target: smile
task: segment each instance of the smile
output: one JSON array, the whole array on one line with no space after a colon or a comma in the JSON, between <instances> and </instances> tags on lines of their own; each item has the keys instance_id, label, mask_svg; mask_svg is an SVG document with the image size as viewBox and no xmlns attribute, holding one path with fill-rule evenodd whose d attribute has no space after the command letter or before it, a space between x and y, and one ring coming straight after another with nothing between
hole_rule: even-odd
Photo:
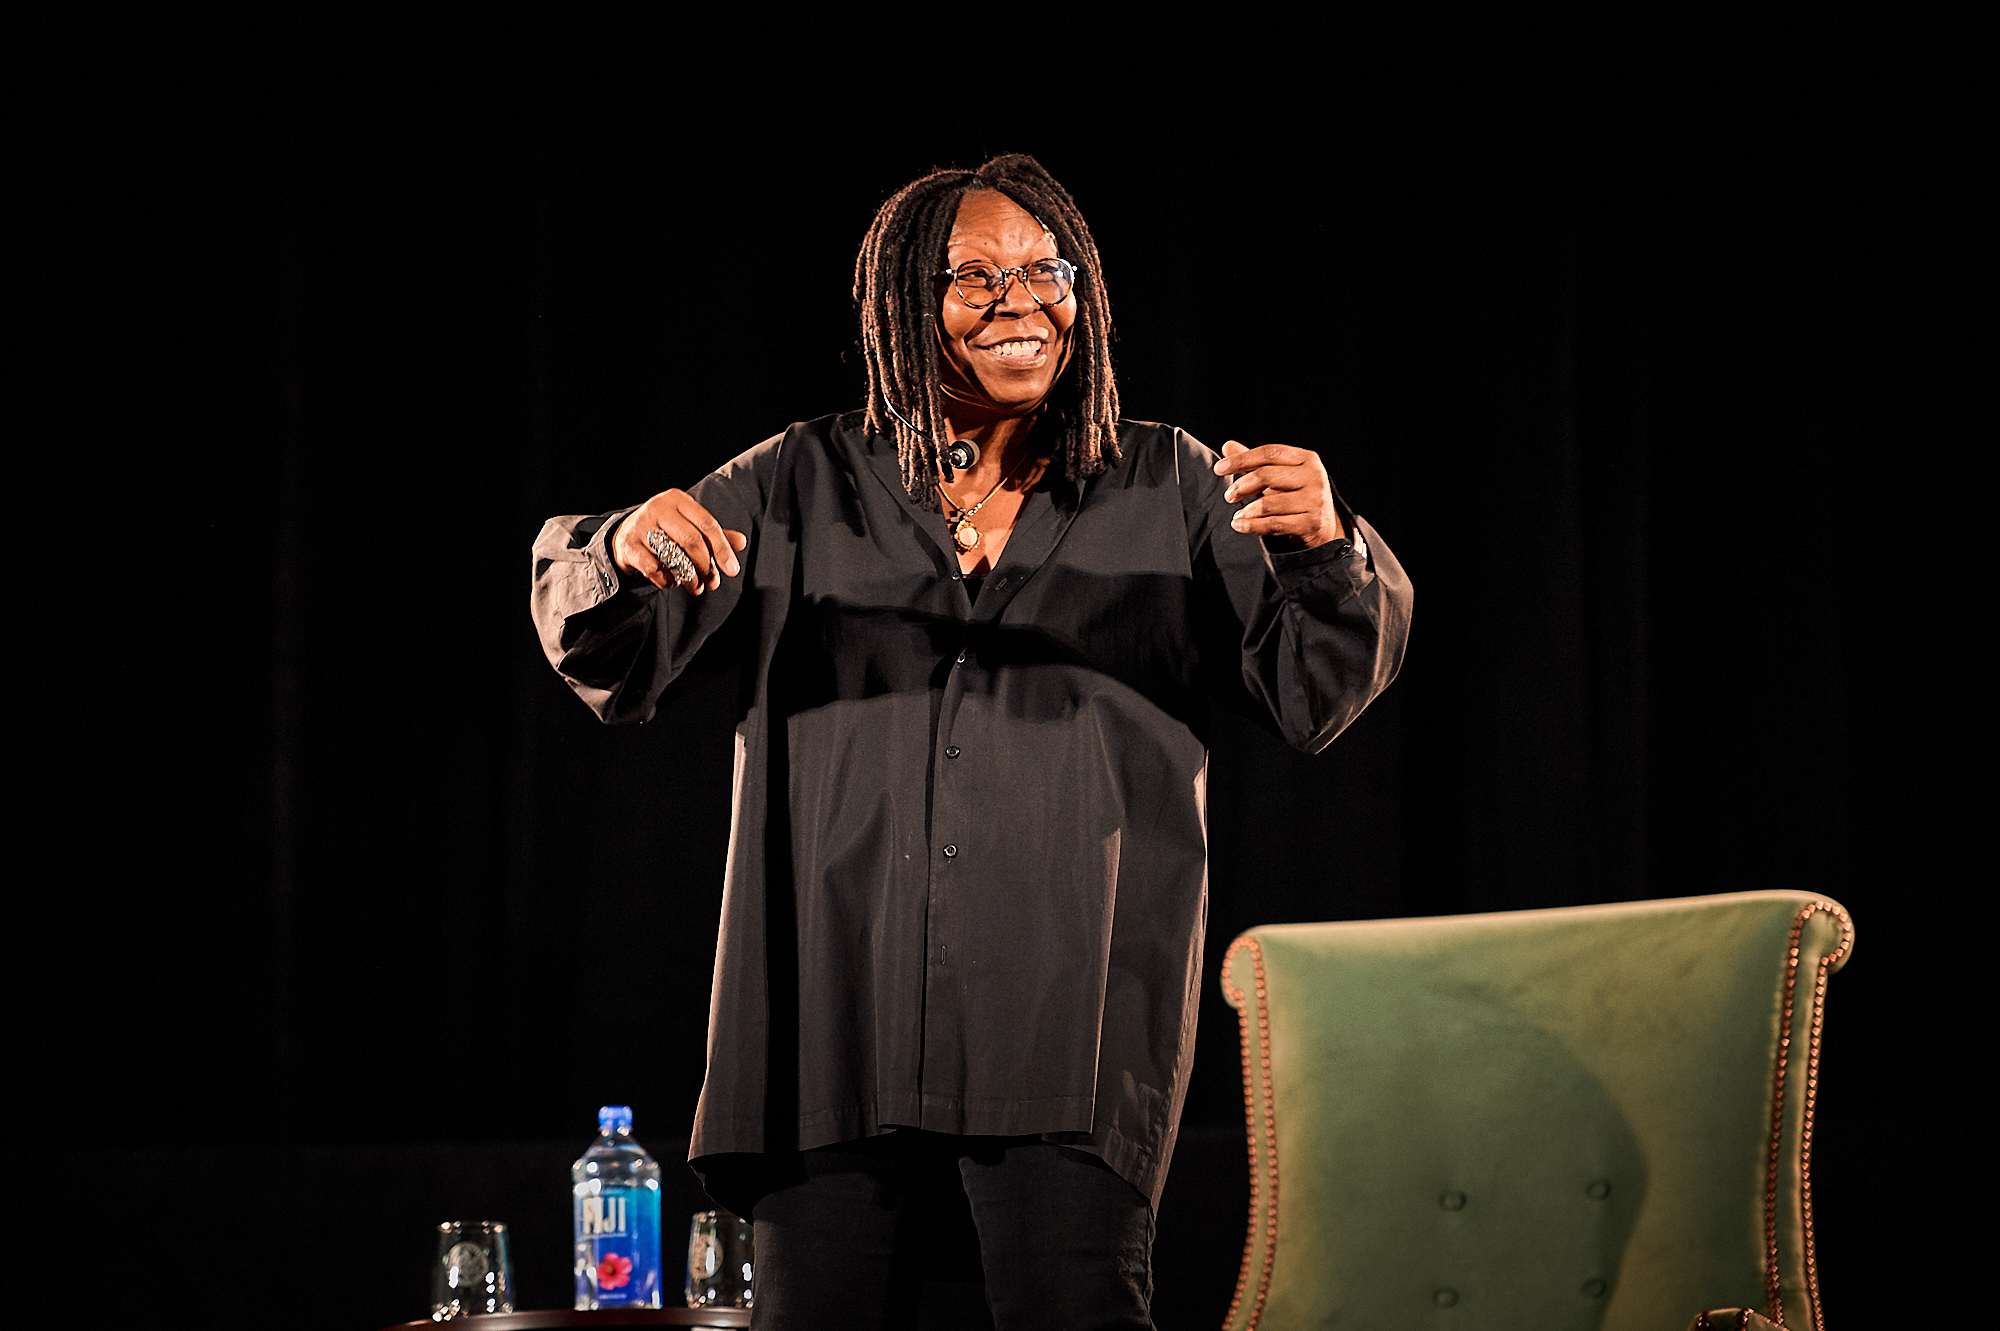
<instances>
[{"instance_id":1,"label":"smile","mask_svg":"<svg viewBox=\"0 0 2000 1331\"><path fill-rule=\"evenodd\" d=\"M1016 366L1027 367L1038 365L1046 359L1045 342L1038 338L1015 338L980 348L983 352Z\"/></svg>"}]
</instances>

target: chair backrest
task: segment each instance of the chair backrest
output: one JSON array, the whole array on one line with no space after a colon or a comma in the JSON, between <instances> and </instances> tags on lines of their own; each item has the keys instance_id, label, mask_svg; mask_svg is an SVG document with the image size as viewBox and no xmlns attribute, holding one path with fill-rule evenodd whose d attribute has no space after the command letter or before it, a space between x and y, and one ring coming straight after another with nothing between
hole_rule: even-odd
<instances>
[{"instance_id":1,"label":"chair backrest","mask_svg":"<svg viewBox=\"0 0 2000 1331\"><path fill-rule=\"evenodd\" d=\"M1223 992L1241 1016L1252 1182L1250 1234L1229 1329L1471 1327L1681 1331L1699 1309L1757 1307L1796 1331L1819 1331L1808 1164L1825 981L1852 952L1853 924L1838 903L1801 892L1761 892L1470 916L1257 927L1236 939L1223 965Z\"/></svg>"}]
</instances>

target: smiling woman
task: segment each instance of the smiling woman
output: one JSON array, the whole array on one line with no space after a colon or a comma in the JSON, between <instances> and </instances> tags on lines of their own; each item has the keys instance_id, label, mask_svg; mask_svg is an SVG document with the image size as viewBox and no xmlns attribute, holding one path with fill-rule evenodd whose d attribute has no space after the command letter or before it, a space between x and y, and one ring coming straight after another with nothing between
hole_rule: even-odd
<instances>
[{"instance_id":1,"label":"smiling woman","mask_svg":"<svg viewBox=\"0 0 2000 1331\"><path fill-rule=\"evenodd\" d=\"M947 455L950 443L970 439L985 453L993 441L1011 441L1039 422L1058 440L1072 476L1095 475L1117 458L1118 398L1109 360L1110 312L1095 244L1070 195L1029 157L998 157L977 172L937 172L910 184L883 205L861 248L854 287L869 370L867 428L894 435L912 495L931 483L927 472L939 469L948 480L958 465ZM1085 356L1074 377L1063 377L1080 342ZM1024 271L1030 266L1055 270L1039 284Z\"/></svg>"},{"instance_id":2,"label":"smiling woman","mask_svg":"<svg viewBox=\"0 0 2000 1331\"><path fill-rule=\"evenodd\" d=\"M549 660L604 721L642 721L696 656L741 672L735 798L704 1082L690 1154L716 1201L756 1223L759 1327L885 1326L918 1288L956 1274L963 1326L1150 1327L1152 1211L1167 1173L1192 1057L1206 905L1207 718L1214 705L1252 712L1298 749L1323 749L1397 673L1408 629L1410 585L1379 535L1340 502L1315 451L1292 444L1226 445L1221 458L1174 427L1119 419L1101 260L1073 199L1030 158L1014 156L918 179L882 205L856 263L869 393L863 410L793 425L685 490L667 489L635 508L550 520L535 544L534 612Z\"/></svg>"},{"instance_id":3,"label":"smiling woman","mask_svg":"<svg viewBox=\"0 0 2000 1331\"><path fill-rule=\"evenodd\" d=\"M1072 264L1053 255L1054 235L1009 198L992 190L972 194L960 204L947 248L948 266L936 279L950 289L937 324L947 360L939 389L975 415L999 422L1040 404L1047 396L1072 344L1069 335L1076 321Z\"/></svg>"}]
</instances>

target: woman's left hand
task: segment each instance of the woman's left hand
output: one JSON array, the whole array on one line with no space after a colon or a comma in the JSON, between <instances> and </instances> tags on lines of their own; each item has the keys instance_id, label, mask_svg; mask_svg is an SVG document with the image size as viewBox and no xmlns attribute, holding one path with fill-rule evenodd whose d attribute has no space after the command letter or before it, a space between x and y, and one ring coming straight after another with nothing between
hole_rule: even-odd
<instances>
[{"instance_id":1,"label":"woman's left hand","mask_svg":"<svg viewBox=\"0 0 2000 1331\"><path fill-rule=\"evenodd\" d=\"M1284 445L1269 445L1251 449L1232 439L1224 444L1223 455L1213 468L1218 475L1233 478L1223 496L1227 503L1250 499L1231 521L1234 530L1264 537L1287 537L1305 550L1348 535L1334 506L1332 486L1317 452Z\"/></svg>"}]
</instances>

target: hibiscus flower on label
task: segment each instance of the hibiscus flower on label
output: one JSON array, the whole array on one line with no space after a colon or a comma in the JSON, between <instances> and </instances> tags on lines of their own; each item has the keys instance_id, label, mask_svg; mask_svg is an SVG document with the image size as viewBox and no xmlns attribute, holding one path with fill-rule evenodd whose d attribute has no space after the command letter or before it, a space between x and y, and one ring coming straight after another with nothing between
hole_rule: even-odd
<instances>
[{"instance_id":1,"label":"hibiscus flower on label","mask_svg":"<svg viewBox=\"0 0 2000 1331\"><path fill-rule=\"evenodd\" d=\"M613 1254L602 1258L597 1267L598 1285L600 1289L606 1290L621 1288L629 1283L633 1264L629 1258Z\"/></svg>"}]
</instances>

